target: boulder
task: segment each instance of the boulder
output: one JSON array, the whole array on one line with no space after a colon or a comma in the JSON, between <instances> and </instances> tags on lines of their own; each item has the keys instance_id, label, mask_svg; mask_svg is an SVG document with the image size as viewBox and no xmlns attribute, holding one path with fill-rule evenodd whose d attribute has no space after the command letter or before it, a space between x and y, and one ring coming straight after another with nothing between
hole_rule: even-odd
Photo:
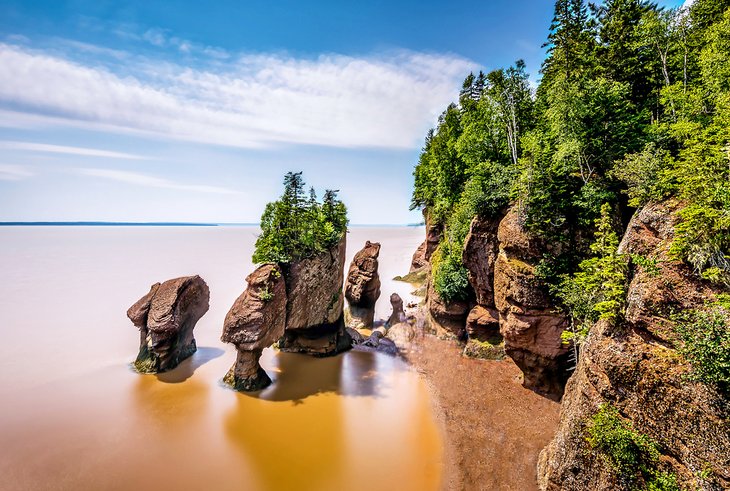
<instances>
[{"instance_id":1,"label":"boulder","mask_svg":"<svg viewBox=\"0 0 730 491\"><path fill-rule=\"evenodd\" d=\"M404 321L406 317L403 306L403 301L397 293L393 293L390 297L390 301L392 309L392 312L386 324L388 326L392 326L400 322Z\"/></svg>"},{"instance_id":2,"label":"boulder","mask_svg":"<svg viewBox=\"0 0 730 491\"><path fill-rule=\"evenodd\" d=\"M367 241L364 248L356 253L348 271L345 289L345 296L348 302L350 310L350 327L359 328L367 328L373 325L376 300L380 297L380 281L378 273L378 258L381 244Z\"/></svg>"},{"instance_id":3,"label":"boulder","mask_svg":"<svg viewBox=\"0 0 730 491\"><path fill-rule=\"evenodd\" d=\"M547 290L535 274L535 266L547 249L545 245L529 234L521 225L517 211L513 208L499 224L498 235L500 250L494 265L494 284L495 306L500 316L500 332L504 338L506 354L511 357L522 371L524 386L556 399L561 397L568 375L568 348L562 343L561 334L568 325L568 319L556 310L549 297Z\"/></svg>"},{"instance_id":4,"label":"boulder","mask_svg":"<svg viewBox=\"0 0 730 491\"><path fill-rule=\"evenodd\" d=\"M429 316L429 322L432 328L438 336L446 338L455 338L461 340L466 340L466 320L469 310L469 304L464 301L460 301L446 302L440 298L431 281L428 288L427 301L427 308Z\"/></svg>"},{"instance_id":5,"label":"boulder","mask_svg":"<svg viewBox=\"0 0 730 491\"><path fill-rule=\"evenodd\" d=\"M343 286L346 239L344 235L340 242L329 250L312 257L293 262L284 272L287 293L286 324L284 335L278 344L282 351L303 353L319 356L328 356L349 349L351 345L351 339L345 330L343 314L344 299L342 290Z\"/></svg>"},{"instance_id":6,"label":"boulder","mask_svg":"<svg viewBox=\"0 0 730 491\"><path fill-rule=\"evenodd\" d=\"M136 370L142 373L158 373L173 369L183 360L191 356L197 350L193 330L198 320L209 310L209 287L199 275L177 278L153 284L149 292L128 309L127 316L140 331L140 346L138 356L133 364Z\"/></svg>"},{"instance_id":7,"label":"boulder","mask_svg":"<svg viewBox=\"0 0 730 491\"><path fill-rule=\"evenodd\" d=\"M493 340L497 339L502 340L500 329L499 315L496 309L484 307L480 305L476 305L469 313L466 320L466 329L469 339L475 339L481 341Z\"/></svg>"},{"instance_id":8,"label":"boulder","mask_svg":"<svg viewBox=\"0 0 730 491\"><path fill-rule=\"evenodd\" d=\"M283 336L286 324L287 295L285 282L282 271L279 266L272 264L265 264L260 266L246 278L248 287L235 301L225 318L221 341L235 345L237 352L237 361L224 378L225 382L237 390L246 391L261 390L270 384L271 380L259 363L263 349L270 346Z\"/></svg>"}]
</instances>

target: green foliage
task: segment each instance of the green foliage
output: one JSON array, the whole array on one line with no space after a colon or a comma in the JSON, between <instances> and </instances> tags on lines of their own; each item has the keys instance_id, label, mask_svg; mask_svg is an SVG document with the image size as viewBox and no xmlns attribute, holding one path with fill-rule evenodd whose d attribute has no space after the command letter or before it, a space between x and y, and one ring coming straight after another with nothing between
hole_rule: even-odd
<instances>
[{"instance_id":1,"label":"green foliage","mask_svg":"<svg viewBox=\"0 0 730 491\"><path fill-rule=\"evenodd\" d=\"M348 222L346 206L337 197L337 191L326 190L322 203L318 202L314 189L310 189L309 196L305 197L304 189L305 185L300 173L289 172L284 178L285 191L279 200L267 204L261 219L261 234L257 239L253 258L254 263L286 263L311 256L329 249L338 243L346 232Z\"/></svg>"},{"instance_id":2,"label":"green foliage","mask_svg":"<svg viewBox=\"0 0 730 491\"><path fill-rule=\"evenodd\" d=\"M271 301L274 297L273 293L272 293L268 287L266 287L259 291L259 295L261 299L265 302L267 302Z\"/></svg>"},{"instance_id":3,"label":"green foliage","mask_svg":"<svg viewBox=\"0 0 730 491\"><path fill-rule=\"evenodd\" d=\"M646 436L635 431L630 422L625 421L621 418L617 409L606 402L600 406L599 410L591 419L587 428L588 435L587 440L592 448L602 451L607 457L611 465L620 475L634 477L641 466L654 463L658 460L659 454L656 444Z\"/></svg>"},{"instance_id":4,"label":"green foliage","mask_svg":"<svg viewBox=\"0 0 730 491\"><path fill-rule=\"evenodd\" d=\"M456 298L468 295L460 253L472 216L496 217L515 204L525 229L552 244L557 256L543 258L536 270L573 314L578 334L599 317L615 319L621 302L621 272L627 259L614 254L600 255L587 247L604 204L609 204L618 216L628 217L633 208L674 197L683 207L670 250L674 257L689 262L703 279L730 286L730 47L730 0L695 0L690 9L665 9L644 0L605 0L588 8L584 0L556 0L540 85L531 92L522 60L509 67L466 77L457 104L449 105L427 138L414 173L412 208L423 208L431 221L444 226L443 266L439 288ZM632 258L647 274L659 274L655 264Z\"/></svg>"},{"instance_id":5,"label":"green foliage","mask_svg":"<svg viewBox=\"0 0 730 491\"><path fill-rule=\"evenodd\" d=\"M655 143L651 142L640 152L628 154L621 160L617 162L611 173L611 175L625 184L627 189L623 192L629 196L629 206L640 207L652 201L657 202L667 197L675 187L669 172L672 165L672 159L668 151L657 147Z\"/></svg>"},{"instance_id":6,"label":"green foliage","mask_svg":"<svg viewBox=\"0 0 730 491\"><path fill-rule=\"evenodd\" d=\"M730 311L721 304L715 304L707 310L683 312L677 319L676 330L681 335L683 343L679 346L679 350L693 367L691 377L695 380L714 386L726 395L730 390ZM728 301L723 297L721 301Z\"/></svg>"},{"instance_id":7,"label":"green foliage","mask_svg":"<svg viewBox=\"0 0 730 491\"><path fill-rule=\"evenodd\" d=\"M589 247L594 256L581 262L576 274L563 276L561 283L554 290L554 294L559 298L571 317L571 330L563 334L563 340L571 340L577 345L581 344L592 325L600 319L604 319L613 322L619 319L625 302L627 265L627 258L618 252L618 236L615 232L610 205L606 204L601 208L601 218L596 222L597 230L594 243Z\"/></svg>"},{"instance_id":8,"label":"green foliage","mask_svg":"<svg viewBox=\"0 0 730 491\"><path fill-rule=\"evenodd\" d=\"M661 274L661 269L659 268L657 260L655 259L648 258L642 255L636 254L630 254L631 261L641 267L643 271L652 277L659 277Z\"/></svg>"},{"instance_id":9,"label":"green foliage","mask_svg":"<svg viewBox=\"0 0 730 491\"><path fill-rule=\"evenodd\" d=\"M456 250L445 241L443 241L434 253L431 259L434 287L440 298L446 302L463 301L468 299L469 293L468 271L463 265L461 259L461 250Z\"/></svg>"},{"instance_id":10,"label":"green foliage","mask_svg":"<svg viewBox=\"0 0 730 491\"><path fill-rule=\"evenodd\" d=\"M608 403L604 403L599 408L598 412L591 417L587 427L587 440L592 448L603 453L611 466L621 478L630 482L643 481L647 490L666 491L679 490L675 474L657 470L660 454L657 444L648 437L634 430L631 422L622 419L617 409Z\"/></svg>"}]
</instances>

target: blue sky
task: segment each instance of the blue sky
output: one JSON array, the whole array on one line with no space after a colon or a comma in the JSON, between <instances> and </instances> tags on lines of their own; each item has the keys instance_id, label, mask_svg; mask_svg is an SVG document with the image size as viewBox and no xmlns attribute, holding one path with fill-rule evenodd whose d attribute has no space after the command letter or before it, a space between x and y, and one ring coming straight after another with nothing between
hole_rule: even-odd
<instances>
[{"instance_id":1,"label":"blue sky","mask_svg":"<svg viewBox=\"0 0 730 491\"><path fill-rule=\"evenodd\" d=\"M425 134L448 103L456 98L461 81L470 70L493 69L523 58L534 75L538 71L552 10L551 1L434 2L430 1L215 1L10 1L0 1L0 221L65 220L256 222L266 202L278 197L284 172L299 169L316 189L337 188L349 208L352 223L411 223L421 218L407 209L412 187L411 173Z\"/></svg>"}]
</instances>

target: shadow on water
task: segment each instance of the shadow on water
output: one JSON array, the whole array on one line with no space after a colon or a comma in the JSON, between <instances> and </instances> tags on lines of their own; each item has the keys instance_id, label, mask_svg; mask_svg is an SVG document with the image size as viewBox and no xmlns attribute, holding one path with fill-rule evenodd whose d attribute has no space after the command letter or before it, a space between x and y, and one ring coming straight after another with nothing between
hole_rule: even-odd
<instances>
[{"instance_id":1,"label":"shadow on water","mask_svg":"<svg viewBox=\"0 0 730 491\"><path fill-rule=\"evenodd\" d=\"M317 358L306 355L280 352L273 357L273 367L267 370L273 381L272 385L263 391L246 394L247 396L268 401L291 401L298 404L310 396L326 393L348 396L380 397L387 379L378 374L378 354L363 352L350 351L333 357Z\"/></svg>"},{"instance_id":2,"label":"shadow on water","mask_svg":"<svg viewBox=\"0 0 730 491\"><path fill-rule=\"evenodd\" d=\"M165 383L175 384L183 382L190 378L194 373L197 368L214 359L219 357L225 353L224 349L209 347L199 347L195 353L190 357L183 361L173 370L155 375L158 380Z\"/></svg>"}]
</instances>

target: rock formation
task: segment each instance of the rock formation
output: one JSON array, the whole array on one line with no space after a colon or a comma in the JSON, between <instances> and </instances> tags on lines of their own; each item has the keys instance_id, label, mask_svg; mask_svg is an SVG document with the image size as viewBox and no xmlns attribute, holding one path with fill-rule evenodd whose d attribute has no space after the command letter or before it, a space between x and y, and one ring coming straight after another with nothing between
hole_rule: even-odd
<instances>
[{"instance_id":1,"label":"rock formation","mask_svg":"<svg viewBox=\"0 0 730 491\"><path fill-rule=\"evenodd\" d=\"M466 335L465 325L467 316L469 312L469 302L461 301L446 302L440 298L433 285L433 281L429 280L429 283L426 303L429 316L429 323L432 329L438 336L446 338L454 338L465 341Z\"/></svg>"},{"instance_id":2,"label":"rock formation","mask_svg":"<svg viewBox=\"0 0 730 491\"><path fill-rule=\"evenodd\" d=\"M426 214L425 216L426 228L426 239L417 249L413 256L411 265L410 272L420 271L429 265L430 258L440 243L443 232L443 228L441 225L433 223Z\"/></svg>"},{"instance_id":3,"label":"rock formation","mask_svg":"<svg viewBox=\"0 0 730 491\"><path fill-rule=\"evenodd\" d=\"M392 326L396 324L405 320L405 313L403 307L403 301L397 293L393 293L390 297L390 301L392 309L392 312L386 324L388 326Z\"/></svg>"},{"instance_id":4,"label":"rock formation","mask_svg":"<svg viewBox=\"0 0 730 491\"><path fill-rule=\"evenodd\" d=\"M378 273L378 258L381 244L367 241L364 248L355 254L348 272L345 290L345 296L348 302L350 317L349 326L356 328L367 328L372 326L373 322L376 302L380 295L380 281Z\"/></svg>"},{"instance_id":5,"label":"rock formation","mask_svg":"<svg viewBox=\"0 0 730 491\"><path fill-rule=\"evenodd\" d=\"M350 348L351 342L350 337L345 330L343 314L344 299L342 294L343 284L346 240L344 234L340 243L331 249L312 257L293 262L283 271L287 289L286 327L284 335L278 344L282 351L304 353L320 356L329 356Z\"/></svg>"},{"instance_id":6,"label":"rock formation","mask_svg":"<svg viewBox=\"0 0 730 491\"><path fill-rule=\"evenodd\" d=\"M603 455L591 448L586 440L586 426L601 404L608 403L617 409L621 417L630 422L636 432L647 436L657 444L661 454L657 464L659 472L673 472L682 489L730 489L730 410L725 399L705 385L688 380L686 364L673 348L670 316L673 309L697 308L716 296L715 288L694 276L687 266L668 257L668 244L672 241L674 225L677 221L675 204L653 204L642 209L632 218L619 249L623 253L639 254L657 259L662 274L651 274L638 265L632 265L632 276L628 290L625 320L615 327L602 320L593 326L580 354L578 366L566 387L561 409L561 422L556 436L540 455L538 474L540 488L544 490L573 489L589 489L598 491L638 489L636 484L620 478Z\"/></svg>"},{"instance_id":7,"label":"rock formation","mask_svg":"<svg viewBox=\"0 0 730 491\"><path fill-rule=\"evenodd\" d=\"M488 220L475 217L471 222L469 232L465 240L462 256L462 261L468 272L469 282L474 290L477 304L489 308L494 307L494 268L499 252L498 229L502 216Z\"/></svg>"},{"instance_id":8,"label":"rock formation","mask_svg":"<svg viewBox=\"0 0 730 491\"><path fill-rule=\"evenodd\" d=\"M561 397L569 373L567 369L568 349L561 341L561 333L569 325L565 316L557 312L545 288L535 275L535 266L544 253L550 252L549 246L530 236L521 225L517 211L512 209L501 222L498 229L499 253L494 268L494 283L495 305L500 317L500 330L505 342L505 351L523 371L523 385L555 398Z\"/></svg>"},{"instance_id":9,"label":"rock formation","mask_svg":"<svg viewBox=\"0 0 730 491\"><path fill-rule=\"evenodd\" d=\"M154 373L163 372L173 369L183 360L191 356L197 350L193 332L196 322L209 310L209 288L202 278L196 275L174 279L152 285L149 292L128 309L127 316L140 331L140 344L139 353L134 363L136 370L143 373Z\"/></svg>"},{"instance_id":10,"label":"rock formation","mask_svg":"<svg viewBox=\"0 0 730 491\"><path fill-rule=\"evenodd\" d=\"M283 336L286 324L287 293L284 277L279 266L271 264L263 264L247 277L248 287L236 300L226 316L221 341L237 346L237 360L223 380L237 390L252 391L263 389L270 384L271 380L259 363L263 349L270 346Z\"/></svg>"}]
</instances>

